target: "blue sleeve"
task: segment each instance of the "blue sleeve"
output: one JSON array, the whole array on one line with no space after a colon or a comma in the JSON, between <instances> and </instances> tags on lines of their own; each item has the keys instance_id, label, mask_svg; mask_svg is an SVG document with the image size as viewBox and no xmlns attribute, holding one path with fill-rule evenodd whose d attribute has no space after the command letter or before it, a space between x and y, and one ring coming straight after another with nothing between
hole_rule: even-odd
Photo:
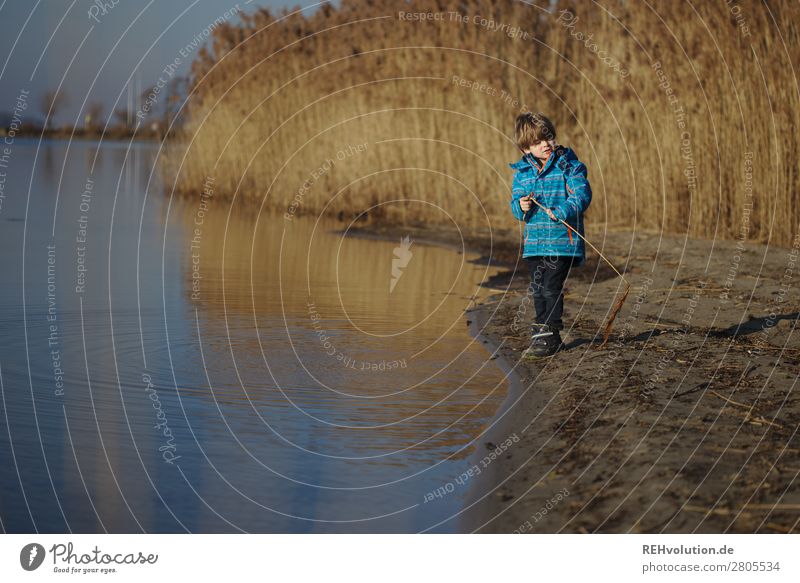
<instances>
[{"instance_id":1,"label":"blue sleeve","mask_svg":"<svg viewBox=\"0 0 800 583\"><path fill-rule=\"evenodd\" d=\"M523 212L519 204L519 199L525 196L526 194L521 184L520 176L520 172L515 172L512 185L512 197L510 203L512 213L515 218L520 221L526 221L535 211L535 205L526 213Z\"/></svg>"},{"instance_id":2,"label":"blue sleeve","mask_svg":"<svg viewBox=\"0 0 800 583\"><path fill-rule=\"evenodd\" d=\"M592 191L588 180L586 167L582 162L578 162L565 174L566 184L568 191L567 198L558 206L552 210L556 217L565 221L573 221L584 212L589 207L592 197Z\"/></svg>"}]
</instances>

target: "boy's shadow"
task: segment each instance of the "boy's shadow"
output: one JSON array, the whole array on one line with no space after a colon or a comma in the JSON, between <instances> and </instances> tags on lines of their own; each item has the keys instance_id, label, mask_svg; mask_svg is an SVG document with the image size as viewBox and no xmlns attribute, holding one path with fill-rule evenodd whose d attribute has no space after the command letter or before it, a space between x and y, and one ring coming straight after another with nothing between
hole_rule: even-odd
<instances>
[{"instance_id":1,"label":"boy's shadow","mask_svg":"<svg viewBox=\"0 0 800 583\"><path fill-rule=\"evenodd\" d=\"M769 327L767 323L772 319L767 316L756 318L752 318L745 322L735 324L723 329L713 329L706 331L699 329L700 333L712 338L727 338L734 339L741 336L747 336L761 331L761 330L774 328L780 320L799 320L800 312L776 315ZM609 339L609 343L613 343L626 345L632 343L645 341L658 336L669 333L671 331L654 327L654 328L622 340L612 335ZM569 350L587 344L602 344L602 333L600 329L593 338L577 338L564 345L563 350Z\"/></svg>"}]
</instances>

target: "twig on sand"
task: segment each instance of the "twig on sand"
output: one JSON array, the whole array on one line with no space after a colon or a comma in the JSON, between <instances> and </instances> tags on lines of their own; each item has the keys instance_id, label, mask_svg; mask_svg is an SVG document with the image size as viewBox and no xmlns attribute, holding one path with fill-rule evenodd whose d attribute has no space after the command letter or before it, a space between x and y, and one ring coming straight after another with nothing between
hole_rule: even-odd
<instances>
[{"instance_id":1,"label":"twig on sand","mask_svg":"<svg viewBox=\"0 0 800 583\"><path fill-rule=\"evenodd\" d=\"M744 421L758 425L764 424L779 428L783 428L783 425L767 419L762 415L754 416L752 414L755 404L749 405L735 401L713 390L712 389L709 393L727 402L732 405L743 408L747 410Z\"/></svg>"},{"instance_id":2,"label":"twig on sand","mask_svg":"<svg viewBox=\"0 0 800 583\"><path fill-rule=\"evenodd\" d=\"M752 348L760 350L766 350L779 351L787 353L800 353L800 349L782 347L762 346L758 346L757 344L741 343L739 348Z\"/></svg>"},{"instance_id":3,"label":"twig on sand","mask_svg":"<svg viewBox=\"0 0 800 583\"><path fill-rule=\"evenodd\" d=\"M677 394L673 396L673 400L678 398L695 392L701 390L707 389L711 384L711 382L704 382L692 388Z\"/></svg>"},{"instance_id":4,"label":"twig on sand","mask_svg":"<svg viewBox=\"0 0 800 583\"><path fill-rule=\"evenodd\" d=\"M710 393L718 397L733 405L745 408L751 411L753 406L747 405L733 400L717 392L718 391L711 390Z\"/></svg>"},{"instance_id":5,"label":"twig on sand","mask_svg":"<svg viewBox=\"0 0 800 583\"><path fill-rule=\"evenodd\" d=\"M732 514L732 510L725 508L708 508L699 506L689 505L684 505L683 510L694 512L699 512L708 515L712 514L720 516L728 516Z\"/></svg>"},{"instance_id":6,"label":"twig on sand","mask_svg":"<svg viewBox=\"0 0 800 583\"><path fill-rule=\"evenodd\" d=\"M694 286L695 287L683 287L661 288L649 288L647 293L662 292L697 291L698 287ZM706 286L701 288L704 292L709 292L726 291L728 288L720 287L710 287Z\"/></svg>"},{"instance_id":7,"label":"twig on sand","mask_svg":"<svg viewBox=\"0 0 800 583\"><path fill-rule=\"evenodd\" d=\"M744 509L757 510L786 511L800 511L800 504L793 503L779 504L764 504L750 503L744 505Z\"/></svg>"}]
</instances>

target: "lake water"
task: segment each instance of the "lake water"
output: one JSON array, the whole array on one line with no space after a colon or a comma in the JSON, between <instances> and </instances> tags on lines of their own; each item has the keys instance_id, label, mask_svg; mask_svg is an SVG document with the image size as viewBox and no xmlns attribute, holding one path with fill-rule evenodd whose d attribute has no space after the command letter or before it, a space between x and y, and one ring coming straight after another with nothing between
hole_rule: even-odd
<instances>
[{"instance_id":1,"label":"lake water","mask_svg":"<svg viewBox=\"0 0 800 583\"><path fill-rule=\"evenodd\" d=\"M105 144L15 140L11 150L0 211L0 329L0 409L0 515L6 532L381 532L454 531L469 483L453 483L469 466L475 441L507 393L506 379L469 332L463 315L492 271L453 250L424 245L341 237L341 223L232 209L226 201L214 197L213 180L192 200L172 198L157 169L157 148L150 144ZM451 483L444 496L429 494Z\"/></svg>"}]
</instances>

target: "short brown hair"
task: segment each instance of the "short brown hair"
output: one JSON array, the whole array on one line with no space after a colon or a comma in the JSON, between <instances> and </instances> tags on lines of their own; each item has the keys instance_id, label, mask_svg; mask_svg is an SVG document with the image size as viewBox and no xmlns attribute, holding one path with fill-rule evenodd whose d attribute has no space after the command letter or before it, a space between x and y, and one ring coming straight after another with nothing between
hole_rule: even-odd
<instances>
[{"instance_id":1,"label":"short brown hair","mask_svg":"<svg viewBox=\"0 0 800 583\"><path fill-rule=\"evenodd\" d=\"M517 144L520 149L525 150L531 146L543 140L554 140L556 137L556 131L552 122L546 117L540 113L525 112L517 116L515 123L515 137Z\"/></svg>"}]
</instances>

